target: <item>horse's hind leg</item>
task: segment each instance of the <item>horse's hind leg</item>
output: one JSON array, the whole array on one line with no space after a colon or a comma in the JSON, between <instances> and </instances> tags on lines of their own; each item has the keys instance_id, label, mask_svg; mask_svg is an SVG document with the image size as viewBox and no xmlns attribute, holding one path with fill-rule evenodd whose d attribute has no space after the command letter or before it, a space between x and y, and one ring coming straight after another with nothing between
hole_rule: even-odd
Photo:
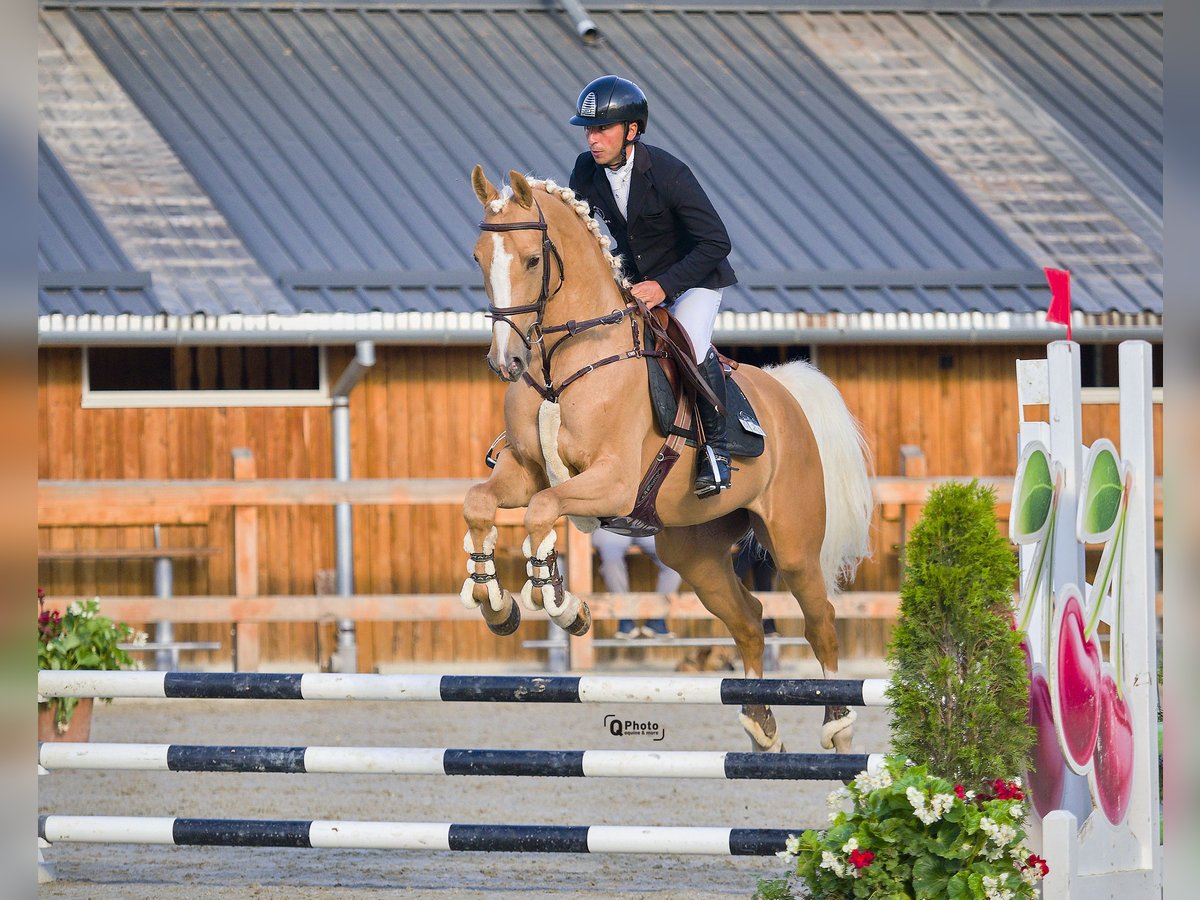
<instances>
[{"instance_id":1,"label":"horse's hind leg","mask_svg":"<svg viewBox=\"0 0 1200 900\"><path fill-rule=\"evenodd\" d=\"M836 677L838 669L839 644L835 623L834 608L829 599L820 561L820 555L823 530L815 529L792 514L769 521L755 521L755 536L772 554L781 579L796 599L804 616L805 637L822 668L824 678ZM826 705L820 743L824 748L850 752L856 715L853 709L839 705Z\"/></svg>"},{"instance_id":2,"label":"horse's hind leg","mask_svg":"<svg viewBox=\"0 0 1200 900\"><path fill-rule=\"evenodd\" d=\"M762 625L762 605L735 576L730 550L746 529L748 522L744 513L736 513L714 522L702 525L665 529L657 538L656 545L660 559L680 574L695 590L703 605L727 626L734 640L742 660L745 678L762 678L763 671L764 635ZM785 748L770 706L757 704L742 706L740 718L755 751L782 752Z\"/></svg>"}]
</instances>

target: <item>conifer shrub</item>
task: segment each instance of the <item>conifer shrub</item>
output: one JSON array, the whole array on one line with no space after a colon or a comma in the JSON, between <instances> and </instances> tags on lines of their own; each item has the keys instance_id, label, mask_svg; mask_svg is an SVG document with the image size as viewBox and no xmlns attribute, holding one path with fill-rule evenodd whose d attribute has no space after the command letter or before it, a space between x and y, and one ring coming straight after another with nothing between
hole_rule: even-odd
<instances>
[{"instance_id":1,"label":"conifer shrub","mask_svg":"<svg viewBox=\"0 0 1200 900\"><path fill-rule=\"evenodd\" d=\"M1016 777L1029 769L1035 730L1026 722L1030 681L1020 634L1012 628L1013 594L1019 575L1015 552L997 528L994 491L974 481L969 484L947 483L930 492L922 517L911 532L905 549L899 618L887 651L894 675L888 691L893 751L926 766L933 774L983 791L995 779Z\"/></svg>"}]
</instances>

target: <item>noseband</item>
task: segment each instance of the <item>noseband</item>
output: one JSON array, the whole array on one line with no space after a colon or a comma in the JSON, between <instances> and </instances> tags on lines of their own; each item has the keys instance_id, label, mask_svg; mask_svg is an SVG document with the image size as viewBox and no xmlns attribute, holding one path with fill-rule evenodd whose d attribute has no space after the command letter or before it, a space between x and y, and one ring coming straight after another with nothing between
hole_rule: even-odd
<instances>
[{"instance_id":1,"label":"noseband","mask_svg":"<svg viewBox=\"0 0 1200 900\"><path fill-rule=\"evenodd\" d=\"M532 350L532 344L541 341L541 326L546 304L562 287L565 281L565 271L561 256L554 243L549 236L546 222L540 206L535 199L534 203L538 214L538 222L492 223L480 222L479 229L486 232L508 232L526 230L542 231L542 269L543 275L541 291L536 302L519 306L499 307L493 303L489 303L487 316L494 321L502 321L509 325L521 338L527 349ZM536 313L536 319L523 334L510 316ZM559 272L559 284L552 293L550 290L549 259L552 254L557 263Z\"/></svg>"}]
</instances>

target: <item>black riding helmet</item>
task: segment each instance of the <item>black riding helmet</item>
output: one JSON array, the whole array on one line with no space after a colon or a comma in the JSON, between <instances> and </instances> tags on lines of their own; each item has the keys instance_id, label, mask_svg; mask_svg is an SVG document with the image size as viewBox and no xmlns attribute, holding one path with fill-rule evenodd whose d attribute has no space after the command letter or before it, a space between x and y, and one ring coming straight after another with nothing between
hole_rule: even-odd
<instances>
[{"instance_id":1,"label":"black riding helmet","mask_svg":"<svg viewBox=\"0 0 1200 900\"><path fill-rule=\"evenodd\" d=\"M636 84L626 79L613 75L604 75L588 83L579 94L575 114L569 121L572 125L587 126L634 122L638 124L637 139L644 134L648 120L648 104L646 96Z\"/></svg>"}]
</instances>

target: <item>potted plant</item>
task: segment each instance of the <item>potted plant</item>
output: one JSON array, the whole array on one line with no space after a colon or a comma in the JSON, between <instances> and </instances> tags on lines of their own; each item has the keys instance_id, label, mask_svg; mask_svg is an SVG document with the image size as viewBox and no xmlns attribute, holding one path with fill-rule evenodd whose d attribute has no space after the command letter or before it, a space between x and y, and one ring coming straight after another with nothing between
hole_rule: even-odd
<instances>
[{"instance_id":1,"label":"potted plant","mask_svg":"<svg viewBox=\"0 0 1200 900\"><path fill-rule=\"evenodd\" d=\"M922 517L912 531L905 550L900 612L887 657L894 674L889 689L892 755L879 773L865 772L830 797L835 807L828 830L790 838L785 856L796 863L799 895L787 879L760 882L759 896L767 900L809 895L831 900L848 898L1012 900L1035 896L1035 883L1049 871L1044 861L1025 846L1026 793L1017 774L1028 771L1034 732L1028 722L1029 680L1020 634L1013 629L1012 596L1019 572L1012 548L997 529L994 492L974 482L945 484L930 492ZM840 808L845 799L853 800L849 811Z\"/></svg>"},{"instance_id":2,"label":"potted plant","mask_svg":"<svg viewBox=\"0 0 1200 900\"><path fill-rule=\"evenodd\" d=\"M115 622L99 614L99 598L73 602L64 613L46 608L43 589L38 587L38 669L72 670L76 669L105 670L128 668L142 668L119 645L124 642L145 643L148 636L143 632L135 632L129 624ZM93 698L60 697L39 704L39 740L88 740Z\"/></svg>"},{"instance_id":3,"label":"potted plant","mask_svg":"<svg viewBox=\"0 0 1200 900\"><path fill-rule=\"evenodd\" d=\"M829 827L823 831L810 830L790 838L781 857L793 864L800 883L793 885L785 879L760 882L757 897L766 900L802 897L842 900L857 898L984 900L1023 900L1036 897L1036 885L1049 871L1045 861L1025 846L1025 798L1019 780L995 779L988 790L978 792L929 774L927 767L893 754L878 772L864 772L828 797L832 810Z\"/></svg>"}]
</instances>

